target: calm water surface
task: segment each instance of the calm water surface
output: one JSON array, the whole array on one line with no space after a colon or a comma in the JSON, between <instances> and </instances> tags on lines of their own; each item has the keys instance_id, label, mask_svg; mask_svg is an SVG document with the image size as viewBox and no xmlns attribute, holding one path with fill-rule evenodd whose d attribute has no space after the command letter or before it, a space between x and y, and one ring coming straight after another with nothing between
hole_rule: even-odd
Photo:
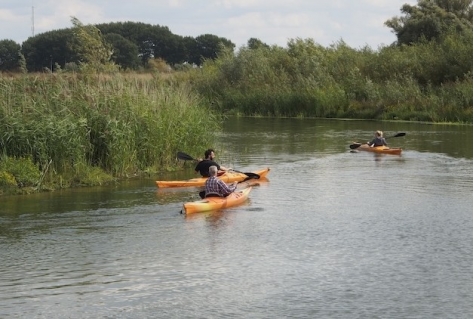
<instances>
[{"instance_id":1,"label":"calm water surface","mask_svg":"<svg viewBox=\"0 0 474 319\"><path fill-rule=\"evenodd\" d=\"M244 171L249 171L267 166L272 168L267 180L254 187L248 202L237 208L186 217L180 214L182 202L197 199L197 188L181 189L156 189L155 179L184 179L194 176L191 165L182 171L106 187L70 190L52 193L0 198L0 318L460 318L472 318L473 314L473 231L472 126L451 126L353 121L276 119L240 119L227 121L218 150L218 159L223 164ZM404 148L401 156L350 153L348 145L355 141L368 141L375 129L384 129L386 137L404 131L406 136L387 140L390 145Z\"/></svg>"}]
</instances>

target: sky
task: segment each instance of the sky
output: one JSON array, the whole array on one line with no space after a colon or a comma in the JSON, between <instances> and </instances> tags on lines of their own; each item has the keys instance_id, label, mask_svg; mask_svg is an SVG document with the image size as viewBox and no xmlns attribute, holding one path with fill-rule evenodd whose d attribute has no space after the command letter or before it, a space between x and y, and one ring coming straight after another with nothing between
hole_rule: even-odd
<instances>
[{"instance_id":1,"label":"sky","mask_svg":"<svg viewBox=\"0 0 474 319\"><path fill-rule=\"evenodd\" d=\"M269 45L287 46L288 41L294 39L312 39L320 45L327 47L342 40L351 47L356 49L369 46L375 49L395 42L396 38L391 29L384 25L385 21L395 16L401 16L400 8L406 3L414 6L418 0L66 0L0 0L0 40L12 40L20 44L31 36L50 31L72 27L71 17L77 17L84 25L114 22L138 22L166 27L175 35L196 37L205 34L210 34L226 38L235 44L237 49L246 45L250 38L256 38Z\"/></svg>"}]
</instances>

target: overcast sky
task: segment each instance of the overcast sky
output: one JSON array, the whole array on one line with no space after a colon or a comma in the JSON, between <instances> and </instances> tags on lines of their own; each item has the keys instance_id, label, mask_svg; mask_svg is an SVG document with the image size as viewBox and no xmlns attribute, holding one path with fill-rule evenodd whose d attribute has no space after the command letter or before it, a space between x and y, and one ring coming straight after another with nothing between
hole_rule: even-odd
<instances>
[{"instance_id":1,"label":"overcast sky","mask_svg":"<svg viewBox=\"0 0 474 319\"><path fill-rule=\"evenodd\" d=\"M205 34L210 34L225 38L233 42L237 48L247 44L248 39L257 38L267 44L286 47L289 39L310 38L325 47L342 40L355 49L368 45L376 50L380 45L388 45L397 40L389 27L384 26L384 22L394 16L401 16L400 10L404 3L415 5L417 0L0 0L0 40L10 39L20 44L32 35L54 30L72 27L71 16L78 18L83 24L91 24L132 21L168 27L173 34L196 37Z\"/></svg>"}]
</instances>

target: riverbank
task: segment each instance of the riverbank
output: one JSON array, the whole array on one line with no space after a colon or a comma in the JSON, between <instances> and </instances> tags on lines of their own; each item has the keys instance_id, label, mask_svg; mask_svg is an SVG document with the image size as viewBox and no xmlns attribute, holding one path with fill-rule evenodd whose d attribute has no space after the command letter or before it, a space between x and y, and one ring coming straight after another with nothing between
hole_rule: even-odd
<instances>
[{"instance_id":1,"label":"riverbank","mask_svg":"<svg viewBox=\"0 0 474 319\"><path fill-rule=\"evenodd\" d=\"M357 113L354 107L356 102L342 99L336 95L331 101L331 91L320 90L315 92L292 86L288 88L268 87L266 92L257 86L244 89L237 84L235 88L222 83L221 87L214 86L215 76L208 72L214 67L211 62L205 69L163 75L130 73L102 74L84 74L68 73L19 75L12 77L0 76L0 128L2 132L0 139L0 194L21 194L66 188L102 185L131 177L154 174L158 172L177 169L176 152L184 149L195 154L201 154L203 149L215 144L215 138L222 128L222 122L225 116L249 117L330 118L347 121L366 117L375 121L446 123L445 121L422 121L419 117L408 120L396 116L404 113L403 107L391 114L383 107L381 118L367 116L373 108L361 103ZM470 120L447 121L451 124L463 124L472 125L472 103L470 108L459 109L448 118L463 117L471 114ZM466 89L467 82L462 82L452 90ZM433 96L426 95L428 100L434 100ZM209 84L206 92L204 82ZM431 110L423 114L434 114Z\"/></svg>"},{"instance_id":2,"label":"riverbank","mask_svg":"<svg viewBox=\"0 0 474 319\"><path fill-rule=\"evenodd\" d=\"M0 130L2 134L0 138L0 187L2 193L20 193L72 187L98 185L133 176L173 169L176 164L175 155L177 151L183 149L200 154L205 147L212 144L221 127L221 116L210 111L206 102L185 83L170 83L165 78L118 73L113 75L91 74L62 74L28 75L13 77L0 77Z\"/></svg>"}]
</instances>

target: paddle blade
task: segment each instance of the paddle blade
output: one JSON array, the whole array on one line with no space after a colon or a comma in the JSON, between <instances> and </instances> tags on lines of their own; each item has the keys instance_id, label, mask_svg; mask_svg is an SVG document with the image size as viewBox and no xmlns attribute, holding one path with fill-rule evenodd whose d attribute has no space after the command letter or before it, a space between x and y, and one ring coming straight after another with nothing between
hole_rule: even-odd
<instances>
[{"instance_id":1,"label":"paddle blade","mask_svg":"<svg viewBox=\"0 0 474 319\"><path fill-rule=\"evenodd\" d=\"M247 175L247 178L245 179L259 179L260 177L261 176L255 173L249 173L244 172L243 174Z\"/></svg>"},{"instance_id":2,"label":"paddle blade","mask_svg":"<svg viewBox=\"0 0 474 319\"><path fill-rule=\"evenodd\" d=\"M359 143L355 143L353 144L352 144L349 146L351 150L352 149L356 149L358 148L363 144Z\"/></svg>"},{"instance_id":3,"label":"paddle blade","mask_svg":"<svg viewBox=\"0 0 474 319\"><path fill-rule=\"evenodd\" d=\"M234 169L230 169L233 171L239 173L244 174L248 177L244 180L253 179L259 179L260 177L260 175L255 173L249 172L242 172Z\"/></svg>"},{"instance_id":4,"label":"paddle blade","mask_svg":"<svg viewBox=\"0 0 474 319\"><path fill-rule=\"evenodd\" d=\"M398 133L392 137L401 137L406 135L406 133L404 132L400 132L402 133Z\"/></svg>"},{"instance_id":5,"label":"paddle blade","mask_svg":"<svg viewBox=\"0 0 474 319\"><path fill-rule=\"evenodd\" d=\"M177 158L181 160L194 160L194 158L187 154L182 152L177 152Z\"/></svg>"},{"instance_id":6,"label":"paddle blade","mask_svg":"<svg viewBox=\"0 0 474 319\"><path fill-rule=\"evenodd\" d=\"M253 174L252 176L248 176L243 180L237 183L241 183L246 182L249 180L254 179L258 179L261 177L257 174L251 173L243 173L246 174ZM254 175L256 176L253 176Z\"/></svg>"}]
</instances>

